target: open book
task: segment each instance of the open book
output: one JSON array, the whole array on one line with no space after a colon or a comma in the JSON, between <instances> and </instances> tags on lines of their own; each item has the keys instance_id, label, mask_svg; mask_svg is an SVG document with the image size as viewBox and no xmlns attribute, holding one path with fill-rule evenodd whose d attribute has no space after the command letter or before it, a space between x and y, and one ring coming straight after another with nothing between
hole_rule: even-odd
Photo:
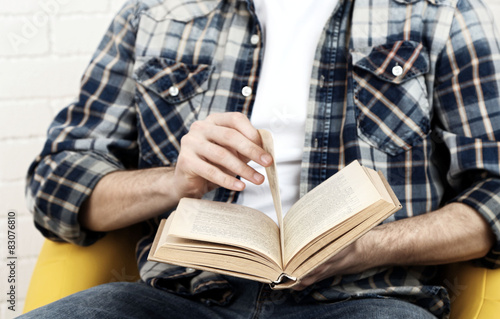
<instances>
[{"instance_id":1,"label":"open book","mask_svg":"<svg viewBox=\"0 0 500 319\"><path fill-rule=\"evenodd\" d=\"M283 219L275 164L266 169L278 220L279 226L267 215L254 209L234 204L195 199L183 198L174 212L161 222L148 258L150 260L240 277L267 283L276 289L289 288L298 283L307 274L402 207L382 174L361 166L358 162L354 161L313 189L294 204ZM269 132L260 130L264 149L274 156L272 138Z\"/></svg>"}]
</instances>

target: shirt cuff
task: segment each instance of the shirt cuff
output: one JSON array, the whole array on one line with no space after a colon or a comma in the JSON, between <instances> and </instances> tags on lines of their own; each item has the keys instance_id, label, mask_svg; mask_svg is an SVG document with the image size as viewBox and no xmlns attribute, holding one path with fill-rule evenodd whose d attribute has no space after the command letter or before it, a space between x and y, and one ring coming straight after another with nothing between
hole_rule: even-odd
<instances>
[{"instance_id":1,"label":"shirt cuff","mask_svg":"<svg viewBox=\"0 0 500 319\"><path fill-rule=\"evenodd\" d=\"M487 221L495 236L495 241L491 249L486 256L477 260L477 263L484 267L491 268L500 268L500 179L496 178L487 178L466 190L452 201L463 203L475 209Z\"/></svg>"},{"instance_id":2,"label":"shirt cuff","mask_svg":"<svg viewBox=\"0 0 500 319\"><path fill-rule=\"evenodd\" d=\"M84 201L91 195L92 191L101 178L107 174L123 168L120 164L107 156L95 152L89 153L63 152L43 158L33 171L28 177L27 190L27 196L34 215L35 225L45 237L52 240L69 242L82 246L89 246L105 235L105 233L92 231L84 228L78 223L78 212Z\"/></svg>"}]
</instances>

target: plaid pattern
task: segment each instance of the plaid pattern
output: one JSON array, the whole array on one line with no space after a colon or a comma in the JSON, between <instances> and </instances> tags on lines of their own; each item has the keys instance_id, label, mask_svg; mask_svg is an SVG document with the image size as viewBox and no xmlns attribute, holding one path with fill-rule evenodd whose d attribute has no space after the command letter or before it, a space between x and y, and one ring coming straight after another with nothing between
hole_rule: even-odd
<instances>
[{"instance_id":1,"label":"plaid pattern","mask_svg":"<svg viewBox=\"0 0 500 319\"><path fill-rule=\"evenodd\" d=\"M302 196L354 159L384 173L404 207L386 222L426 213L449 201L463 202L479 211L490 224L497 238L491 253L477 262L488 267L500 266L500 145L499 48L491 14L481 0L381 0L343 0L328 22L317 49L312 74L300 188ZM245 86L257 93L263 43L251 44L251 35L262 34L251 3L244 0L143 0L127 2L113 21L84 75L79 99L63 110L52 123L44 149L29 169L27 195L37 226L47 238L88 245L105 235L82 229L77 222L78 209L102 176L115 170L175 165L181 140L193 122L215 112L237 111L251 116L254 94L246 97L241 92ZM402 298L423 306L439 317L447 317L450 309L446 289L428 284L435 274L435 267L395 267L371 270L359 275L330 278L297 294L297 298L332 301L369 296ZM150 233L139 242L137 254L142 279L156 287L194 297L209 303L225 304L232 297L231 288L222 276L147 261L146 257L159 219L170 214L148 222ZM239 194L218 188L204 198L221 201L235 201Z\"/></svg>"}]
</instances>

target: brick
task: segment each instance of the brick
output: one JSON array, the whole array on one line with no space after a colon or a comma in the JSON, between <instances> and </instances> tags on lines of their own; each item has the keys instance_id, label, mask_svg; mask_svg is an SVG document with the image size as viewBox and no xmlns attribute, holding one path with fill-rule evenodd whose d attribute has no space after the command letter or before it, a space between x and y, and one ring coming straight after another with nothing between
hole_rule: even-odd
<instances>
[{"instance_id":1,"label":"brick","mask_svg":"<svg viewBox=\"0 0 500 319\"><path fill-rule=\"evenodd\" d=\"M38 55L48 53L50 48L49 39L49 20L48 16L31 16L28 15L24 16L8 17L0 20L0 41L2 48L0 51L0 56L7 57L25 55Z\"/></svg>"},{"instance_id":2,"label":"brick","mask_svg":"<svg viewBox=\"0 0 500 319\"><path fill-rule=\"evenodd\" d=\"M6 299L3 298L0 310L0 318L13 318L20 315L24 306L24 300L28 289L31 276L44 240L43 236L37 231L33 224L31 216L26 215L22 216L18 215L16 221L16 260L16 312L8 311L7 306ZM7 267L0 267L0 278L7 279L9 270ZM6 262L7 252L5 248L0 251L0 260ZM0 242L6 245L6 232L0 232ZM7 225L6 215L2 214L0 218L0 225ZM7 292L1 291L4 296ZM2 290L4 286L2 285Z\"/></svg>"},{"instance_id":3,"label":"brick","mask_svg":"<svg viewBox=\"0 0 500 319\"><path fill-rule=\"evenodd\" d=\"M21 14L43 12L51 15L73 13L86 13L105 12L108 8L108 0L32 0L12 1L6 0L0 0L0 8L2 8L1 14Z\"/></svg>"},{"instance_id":4,"label":"brick","mask_svg":"<svg viewBox=\"0 0 500 319\"><path fill-rule=\"evenodd\" d=\"M0 101L0 114L3 114L0 118L0 127L2 128L1 139L9 138L36 137L45 136L48 127L52 119L52 111L50 107L49 100L11 100L7 101Z\"/></svg>"},{"instance_id":5,"label":"brick","mask_svg":"<svg viewBox=\"0 0 500 319\"><path fill-rule=\"evenodd\" d=\"M2 70L2 74L11 74L11 77L0 77L0 99L35 98L46 98L76 95L79 90L80 82L81 77L91 57L66 57L62 58L50 57L48 58L42 58L20 59L12 60L6 59L0 60L0 70Z\"/></svg>"},{"instance_id":6,"label":"brick","mask_svg":"<svg viewBox=\"0 0 500 319\"><path fill-rule=\"evenodd\" d=\"M19 231L18 233L17 248L17 253L22 259L31 258L36 258L40 252L44 239L40 232L36 229L33 223L33 220L31 216L26 216L17 218L17 223Z\"/></svg>"},{"instance_id":7,"label":"brick","mask_svg":"<svg viewBox=\"0 0 500 319\"><path fill-rule=\"evenodd\" d=\"M56 54L76 54L83 53L91 55L95 50L106 31L111 21L111 17L107 15L91 16L63 17L54 19L53 24L53 49Z\"/></svg>"},{"instance_id":8,"label":"brick","mask_svg":"<svg viewBox=\"0 0 500 319\"><path fill-rule=\"evenodd\" d=\"M16 235L16 240L15 255L18 260L35 259L37 258L39 254L44 241L44 237L41 234L35 227L33 223L33 219L31 217L25 216L16 219L16 227L15 231ZM5 246L1 256L4 261L8 255L6 235L4 233L2 240ZM1 217L0 221L4 227L7 223L6 218Z\"/></svg>"},{"instance_id":9,"label":"brick","mask_svg":"<svg viewBox=\"0 0 500 319\"><path fill-rule=\"evenodd\" d=\"M15 285L16 297L15 312L8 309L9 304L7 302L7 298L2 298L0 305L0 318L14 318L22 314L22 311L24 306L24 302L31 277L36 261L36 257L26 257L16 253L17 258L16 261L16 283L8 283L7 281L10 271L9 267L0 267L0 279L5 280L5 284L0 285L0 293L5 297L11 284ZM5 253L6 249L2 249L3 253L0 253L0 260L2 261L2 265L6 265L6 255ZM1 219L2 225L5 225L5 220ZM17 232L22 234L22 231ZM6 243L4 240L2 243Z\"/></svg>"},{"instance_id":10,"label":"brick","mask_svg":"<svg viewBox=\"0 0 500 319\"><path fill-rule=\"evenodd\" d=\"M110 0L110 12L114 14L115 14L124 6L125 2L124 0Z\"/></svg>"},{"instance_id":11,"label":"brick","mask_svg":"<svg viewBox=\"0 0 500 319\"><path fill-rule=\"evenodd\" d=\"M61 5L60 12L64 14L73 13L101 13L108 12L109 8L108 0L73 0L69 1L67 0L61 2L68 2Z\"/></svg>"},{"instance_id":12,"label":"brick","mask_svg":"<svg viewBox=\"0 0 500 319\"><path fill-rule=\"evenodd\" d=\"M31 216L28 212L24 192L24 187L25 183L23 179L22 181L17 182L5 183L0 184L0 212L2 216L10 210L14 210L16 214L16 217ZM4 232L0 232L0 239L3 233Z\"/></svg>"},{"instance_id":13,"label":"brick","mask_svg":"<svg viewBox=\"0 0 500 319\"><path fill-rule=\"evenodd\" d=\"M43 139L30 139L26 140L8 140L0 142L0 149L2 149L2 156L0 156L0 182L12 182L25 180L24 179L29 166L33 160L41 151L43 144Z\"/></svg>"},{"instance_id":14,"label":"brick","mask_svg":"<svg viewBox=\"0 0 500 319\"><path fill-rule=\"evenodd\" d=\"M7 309L8 305L4 298L3 297L0 303L0 318L11 319L12 319L21 314L21 311L17 309L17 302L16 305L16 311L14 312ZM2 296L6 294L6 292L4 292L3 285L2 286L2 292L1 290ZM7 288L6 284L5 286L5 290Z\"/></svg>"},{"instance_id":15,"label":"brick","mask_svg":"<svg viewBox=\"0 0 500 319\"><path fill-rule=\"evenodd\" d=\"M99 12L101 6L107 7L107 0L64 0L26 0L18 1L0 0L0 6L2 9L1 14L21 14L42 12L52 16L60 13L79 12ZM102 4L98 5L100 1Z\"/></svg>"},{"instance_id":16,"label":"brick","mask_svg":"<svg viewBox=\"0 0 500 319\"><path fill-rule=\"evenodd\" d=\"M13 318L22 314L23 307L29 284L34 267L36 263L36 259L30 258L20 258L19 255L16 264L16 300L15 311L8 310L6 306L10 305L6 303L6 298L2 298L1 312L4 312L0 317L3 318ZM0 270L1 279L6 280L8 273L7 267L3 267ZM6 282L5 286L2 284L1 294L6 297L7 290L10 284Z\"/></svg>"},{"instance_id":17,"label":"brick","mask_svg":"<svg viewBox=\"0 0 500 319\"><path fill-rule=\"evenodd\" d=\"M18 1L4 0L0 0L0 6L2 9L2 14L14 14L31 13L35 12L40 9L39 5L38 4L38 0L28 0Z\"/></svg>"},{"instance_id":18,"label":"brick","mask_svg":"<svg viewBox=\"0 0 500 319\"><path fill-rule=\"evenodd\" d=\"M64 97L55 99L51 99L50 104L50 106L53 116L55 116L64 108L76 100L77 96L72 96L70 97Z\"/></svg>"}]
</instances>

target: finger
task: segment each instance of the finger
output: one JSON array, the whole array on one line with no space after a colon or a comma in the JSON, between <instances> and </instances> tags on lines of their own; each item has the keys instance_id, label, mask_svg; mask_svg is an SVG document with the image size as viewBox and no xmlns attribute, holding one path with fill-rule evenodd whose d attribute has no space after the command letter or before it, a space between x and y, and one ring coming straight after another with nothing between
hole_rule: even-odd
<instances>
[{"instance_id":1,"label":"finger","mask_svg":"<svg viewBox=\"0 0 500 319\"><path fill-rule=\"evenodd\" d=\"M242 113L236 112L229 112L227 113L214 113L208 116L207 120L216 125L230 128L234 129L238 131L250 140L256 144L260 146L262 145L261 139L259 134L257 130L251 123L247 116Z\"/></svg>"},{"instance_id":2,"label":"finger","mask_svg":"<svg viewBox=\"0 0 500 319\"><path fill-rule=\"evenodd\" d=\"M328 267L324 266L320 266L309 273L306 277L302 278L298 285L292 287L292 289L300 291L317 282L329 277L326 273L328 269Z\"/></svg>"},{"instance_id":3,"label":"finger","mask_svg":"<svg viewBox=\"0 0 500 319\"><path fill-rule=\"evenodd\" d=\"M206 143L197 148L198 155L202 157L218 167L223 171L232 173L232 175L238 175L253 183L259 185L264 182L265 177L249 166L237 156L222 146L212 143Z\"/></svg>"},{"instance_id":4,"label":"finger","mask_svg":"<svg viewBox=\"0 0 500 319\"><path fill-rule=\"evenodd\" d=\"M223 127L216 128L207 133L207 138L211 141L231 150L233 150L239 154L239 157L246 161L247 159L252 160L263 166L269 166L272 162L272 158L270 154L266 152L263 148L256 144L238 131L231 128Z\"/></svg>"},{"instance_id":5,"label":"finger","mask_svg":"<svg viewBox=\"0 0 500 319\"><path fill-rule=\"evenodd\" d=\"M201 177L202 178L221 187L236 191L241 191L245 188L245 184L237 178L226 173L216 166L201 159L194 156L190 158L188 165L191 167L190 172L192 175Z\"/></svg>"},{"instance_id":6,"label":"finger","mask_svg":"<svg viewBox=\"0 0 500 319\"><path fill-rule=\"evenodd\" d=\"M182 137L181 142L181 151L178 160L177 167L186 178L200 177L214 184L233 190L241 190L245 188L244 183L233 176L239 175L248 180L257 184L261 184L264 180L264 176L260 174L253 169L231 152L223 147L206 139L206 134L204 130L205 124L200 122L190 133ZM208 125L212 128L214 126Z\"/></svg>"},{"instance_id":7,"label":"finger","mask_svg":"<svg viewBox=\"0 0 500 319\"><path fill-rule=\"evenodd\" d=\"M250 159L264 166L268 166L272 163L272 159L271 155L238 131L231 128L215 125L207 121L196 121L191 125L189 133L184 136L181 141L181 145L190 148L195 149L207 142L211 142L225 147L230 151L236 154L246 162Z\"/></svg>"}]
</instances>

